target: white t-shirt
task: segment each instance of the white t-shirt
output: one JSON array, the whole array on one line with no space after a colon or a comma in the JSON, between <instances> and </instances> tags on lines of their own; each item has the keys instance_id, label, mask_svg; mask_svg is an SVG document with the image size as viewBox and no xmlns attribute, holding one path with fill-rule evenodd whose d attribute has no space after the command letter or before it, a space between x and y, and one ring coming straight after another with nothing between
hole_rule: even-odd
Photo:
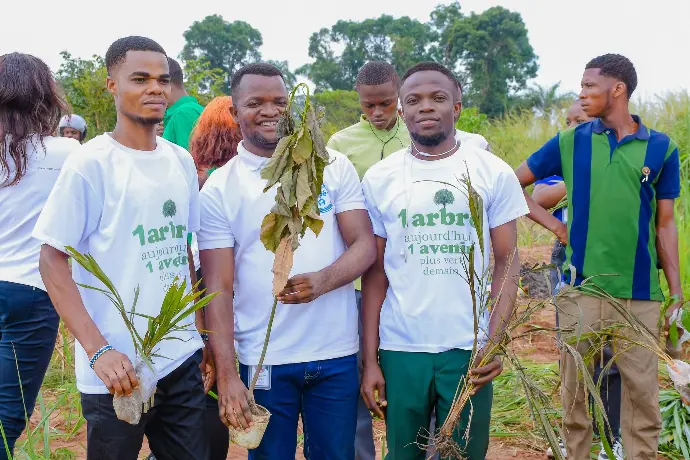
<instances>
[{"instance_id":1,"label":"white t-shirt","mask_svg":"<svg viewBox=\"0 0 690 460\"><path fill-rule=\"evenodd\" d=\"M479 134L471 133L456 129L455 138L463 144L468 145L473 145L478 147L483 150L488 150L487 148L489 145L487 140L483 136Z\"/></svg>"},{"instance_id":2,"label":"white t-shirt","mask_svg":"<svg viewBox=\"0 0 690 460\"><path fill-rule=\"evenodd\" d=\"M34 230L35 238L60 250L70 245L82 253L91 253L122 297L127 310L132 308L135 287L141 288L135 312L153 316L159 313L167 289L175 278L186 279L189 287L189 268L187 258L187 233L199 230L199 198L196 170L190 153L158 137L155 151L138 151L119 144L108 134L104 134L79 147L67 160ZM85 307L108 343L134 361L135 352L132 340L119 313L103 293L79 287ZM160 345L154 362L159 378L163 378L203 346L191 316L187 330L172 335L182 340L164 340ZM89 360L81 345L76 346L76 371L78 391L89 394L106 394L107 389L89 365ZM77 283L98 287L102 285L95 277L74 262L72 275ZM143 337L147 327L147 319L135 316L136 328Z\"/></svg>"},{"instance_id":3,"label":"white t-shirt","mask_svg":"<svg viewBox=\"0 0 690 460\"><path fill-rule=\"evenodd\" d=\"M267 192L263 192L266 181L260 177L261 168L268 159L249 153L240 142L237 156L210 176L201 191L201 229L198 236L200 250L234 247L235 265L234 292L234 327L239 361L246 365L257 365L260 356L273 300L272 289L274 254L266 249L260 239L261 222L274 205L277 185ZM353 283L323 295L311 303L294 305L278 304L264 364L275 365L331 359L350 355L358 352L358 320ZM318 271L334 263L347 249L339 229L335 215L347 211L366 208L357 173L351 162L342 154L329 149L331 163L324 170L324 186L318 203L324 224L318 238L308 229L294 256L294 265L290 276Z\"/></svg>"},{"instance_id":4,"label":"white t-shirt","mask_svg":"<svg viewBox=\"0 0 690 460\"><path fill-rule=\"evenodd\" d=\"M28 139L26 150L27 158L27 166L25 174L17 184L10 186L2 186L3 182L15 177L16 166L8 155L10 176L0 173L0 280L26 285L46 290L38 268L41 242L32 237L33 228L56 180L64 162L70 152L79 147L79 142L73 139L48 136L43 138L43 144L36 135Z\"/></svg>"},{"instance_id":5,"label":"white t-shirt","mask_svg":"<svg viewBox=\"0 0 690 460\"><path fill-rule=\"evenodd\" d=\"M466 144L449 158L433 161L418 160L407 149L398 151L372 167L364 176L363 187L375 234L386 239L384 265L389 285L380 318L380 348L385 350L435 353L455 349L471 349L474 338L472 300L463 265L470 244L478 242L477 232L471 224L466 185L458 180L468 173L473 187L482 198L485 254L482 258L479 244L475 244L475 268L477 274L488 274L490 243L489 229L502 225L528 213L528 208L519 183L513 171L504 161L487 151ZM487 318L486 314L480 320L480 331L487 332ZM477 299L488 294L476 285Z\"/></svg>"}]
</instances>

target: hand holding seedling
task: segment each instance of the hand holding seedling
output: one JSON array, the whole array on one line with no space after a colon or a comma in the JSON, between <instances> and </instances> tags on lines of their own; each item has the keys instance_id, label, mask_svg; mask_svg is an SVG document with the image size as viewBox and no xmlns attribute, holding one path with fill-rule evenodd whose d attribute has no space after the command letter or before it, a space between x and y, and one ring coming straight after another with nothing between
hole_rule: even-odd
<instances>
[{"instance_id":1,"label":"hand holding seedling","mask_svg":"<svg viewBox=\"0 0 690 460\"><path fill-rule=\"evenodd\" d=\"M248 431L253 424L252 416L249 403L249 399L250 395L248 390L237 374L218 380L218 390L219 412L221 421L227 426L231 426L235 429Z\"/></svg>"},{"instance_id":2,"label":"hand holding seedling","mask_svg":"<svg viewBox=\"0 0 690 460\"><path fill-rule=\"evenodd\" d=\"M312 302L324 293L324 288L325 283L323 279L324 277L321 272L314 272L305 274L297 275L289 279L283 290L278 295L278 300L284 304L299 304Z\"/></svg>"},{"instance_id":3,"label":"hand holding seedling","mask_svg":"<svg viewBox=\"0 0 690 460\"><path fill-rule=\"evenodd\" d=\"M470 375L472 375L470 382L473 386L471 395L475 395L481 388L502 373L503 369L502 361L499 356L495 355L488 363L480 367L476 367L470 370ZM478 353L474 362L478 365L484 359L485 350L481 349Z\"/></svg>"},{"instance_id":4,"label":"hand holding seedling","mask_svg":"<svg viewBox=\"0 0 690 460\"><path fill-rule=\"evenodd\" d=\"M133 389L137 388L139 384L134 367L128 357L124 354L113 349L106 352L97 359L94 364L94 370L98 376L104 383L111 394L115 394L119 396L127 396L131 395Z\"/></svg>"},{"instance_id":5,"label":"hand holding seedling","mask_svg":"<svg viewBox=\"0 0 690 460\"><path fill-rule=\"evenodd\" d=\"M204 392L208 393L213 386L215 382L216 378L215 372L215 368L212 355L209 349L205 346L203 349L203 355L202 360L200 364L200 369L204 385Z\"/></svg>"},{"instance_id":6,"label":"hand holding seedling","mask_svg":"<svg viewBox=\"0 0 690 460\"><path fill-rule=\"evenodd\" d=\"M379 365L377 364L366 365L363 373L361 387L361 395L368 409L377 417L384 419L384 411L387 406L385 386L385 380Z\"/></svg>"}]
</instances>

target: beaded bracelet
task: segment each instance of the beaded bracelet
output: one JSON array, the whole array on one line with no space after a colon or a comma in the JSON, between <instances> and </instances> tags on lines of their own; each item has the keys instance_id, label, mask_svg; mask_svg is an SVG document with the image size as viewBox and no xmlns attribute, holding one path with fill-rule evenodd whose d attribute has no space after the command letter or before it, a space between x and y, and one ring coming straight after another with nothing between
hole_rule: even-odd
<instances>
[{"instance_id":1,"label":"beaded bracelet","mask_svg":"<svg viewBox=\"0 0 690 460\"><path fill-rule=\"evenodd\" d=\"M113 349L114 348L110 345L105 345L96 352L90 360L90 366L93 370L96 360L99 358L106 352Z\"/></svg>"},{"instance_id":2,"label":"beaded bracelet","mask_svg":"<svg viewBox=\"0 0 690 460\"><path fill-rule=\"evenodd\" d=\"M208 333L203 332L199 334L204 342L208 342L209 341L209 337Z\"/></svg>"}]
</instances>

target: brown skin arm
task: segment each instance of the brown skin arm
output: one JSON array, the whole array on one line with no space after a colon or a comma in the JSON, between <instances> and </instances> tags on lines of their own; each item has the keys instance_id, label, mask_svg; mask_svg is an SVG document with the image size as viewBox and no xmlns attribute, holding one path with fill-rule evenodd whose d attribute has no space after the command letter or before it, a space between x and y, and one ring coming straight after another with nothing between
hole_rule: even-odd
<instances>
[{"instance_id":1,"label":"brown skin arm","mask_svg":"<svg viewBox=\"0 0 690 460\"><path fill-rule=\"evenodd\" d=\"M520 265L517 248L517 221L514 220L490 230L490 235L494 256L494 264L491 288L492 309L489 323L488 344L478 353L475 363L479 363L492 343L499 341L512 315L517 292ZM474 395L483 386L487 384L502 372L502 362L497 355L489 364L471 370Z\"/></svg>"},{"instance_id":2,"label":"brown skin arm","mask_svg":"<svg viewBox=\"0 0 690 460\"><path fill-rule=\"evenodd\" d=\"M234 271L234 248L223 248L200 251L200 261L204 271L204 281L208 292L219 292L205 308L206 327L209 331L209 343L216 369L217 379L219 414L221 421L227 426L231 425L238 429L248 429L252 424L252 417L248 402L249 392L237 373L234 343L234 322L233 299Z\"/></svg>"},{"instance_id":3,"label":"brown skin arm","mask_svg":"<svg viewBox=\"0 0 690 460\"><path fill-rule=\"evenodd\" d=\"M347 246L347 250L332 264L317 272L297 275L288 280L286 287L278 294L278 300L284 304L297 304L310 302L325 294L352 282L371 266L376 256L375 242L371 224L367 211L362 209L357 209L340 213L335 216L342 236Z\"/></svg>"},{"instance_id":4,"label":"brown skin arm","mask_svg":"<svg viewBox=\"0 0 690 460\"><path fill-rule=\"evenodd\" d=\"M535 185L532 195L532 199L540 206L545 209L549 209L555 207L566 195L566 187L564 182L552 185L540 184Z\"/></svg>"},{"instance_id":5,"label":"brown skin arm","mask_svg":"<svg viewBox=\"0 0 690 460\"><path fill-rule=\"evenodd\" d=\"M674 213L674 199L657 200L656 229L656 247L660 264L666 278L671 296L677 296L682 301L683 297L679 266L678 235ZM669 324L668 317L680 306L682 302L678 302L670 307L667 312L666 322L665 327L668 328Z\"/></svg>"},{"instance_id":6,"label":"brown skin arm","mask_svg":"<svg viewBox=\"0 0 690 460\"><path fill-rule=\"evenodd\" d=\"M555 234L558 239L565 245L568 241L567 226L538 204L535 201L524 189L535 182L536 178L525 161L514 171L521 185L530 212L527 216L532 220L545 228Z\"/></svg>"},{"instance_id":7,"label":"brown skin arm","mask_svg":"<svg viewBox=\"0 0 690 460\"><path fill-rule=\"evenodd\" d=\"M108 343L105 339L87 311L71 274L68 262L68 255L48 245L43 244L41 248L39 262L39 270L51 300L56 310L68 328L74 335L86 352L88 357L92 358L97 351ZM127 356L116 350L109 350L95 361L94 369L99 378L104 382L111 394L130 395L133 389L139 385L134 368Z\"/></svg>"},{"instance_id":8,"label":"brown skin arm","mask_svg":"<svg viewBox=\"0 0 690 460\"><path fill-rule=\"evenodd\" d=\"M203 355L202 360L200 363L200 370L202 375L202 379L204 383L204 389L206 394L210 390L215 382L215 369L214 369L212 356L209 349L209 344L207 342L202 350ZM191 284L194 287L198 280L196 274L191 246L188 244L187 251ZM195 323L197 330L201 333L206 331L205 322L205 315L203 309L195 311Z\"/></svg>"},{"instance_id":9,"label":"brown skin arm","mask_svg":"<svg viewBox=\"0 0 690 460\"><path fill-rule=\"evenodd\" d=\"M377 417L384 418L383 409L386 405L385 381L378 362L379 334L380 314L389 284L384 267L384 254L386 239L376 236L376 258L374 263L364 274L362 281L362 322L363 348L362 352L364 367L361 386L361 395L366 405ZM376 390L378 394L378 401L375 395Z\"/></svg>"}]
</instances>

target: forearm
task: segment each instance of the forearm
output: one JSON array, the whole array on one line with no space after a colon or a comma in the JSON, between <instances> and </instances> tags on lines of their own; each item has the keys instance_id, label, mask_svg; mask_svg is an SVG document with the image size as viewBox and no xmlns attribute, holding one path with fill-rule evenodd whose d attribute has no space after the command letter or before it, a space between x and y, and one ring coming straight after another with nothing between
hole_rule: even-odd
<instances>
[{"instance_id":1,"label":"forearm","mask_svg":"<svg viewBox=\"0 0 690 460\"><path fill-rule=\"evenodd\" d=\"M238 376L236 365L236 361L234 345L234 331L232 290L228 291L220 289L218 293L205 309L205 314L206 328L208 329L210 348L212 352L219 380L227 378L231 376Z\"/></svg>"},{"instance_id":2,"label":"forearm","mask_svg":"<svg viewBox=\"0 0 690 460\"><path fill-rule=\"evenodd\" d=\"M656 246L660 264L666 278L669 287L669 291L672 296L674 295L683 296L680 278L678 244L678 236L677 229L674 222L670 224L666 224L657 228Z\"/></svg>"},{"instance_id":3,"label":"forearm","mask_svg":"<svg viewBox=\"0 0 690 460\"><path fill-rule=\"evenodd\" d=\"M527 216L532 220L550 231L555 233L557 229L562 223L550 213L538 204L535 201L527 192L523 190L530 212Z\"/></svg>"},{"instance_id":4,"label":"forearm","mask_svg":"<svg viewBox=\"0 0 690 460\"><path fill-rule=\"evenodd\" d=\"M376 249L373 234L361 234L335 262L321 271L324 282L324 293L330 292L352 282L359 277L371 266L375 259L376 255Z\"/></svg>"},{"instance_id":5,"label":"forearm","mask_svg":"<svg viewBox=\"0 0 690 460\"><path fill-rule=\"evenodd\" d=\"M362 279L362 323L363 345L362 356L364 364L373 363L378 363L379 334L380 316L382 305L385 299L389 283L384 270L377 267L373 267L365 273Z\"/></svg>"},{"instance_id":6,"label":"forearm","mask_svg":"<svg viewBox=\"0 0 690 460\"><path fill-rule=\"evenodd\" d=\"M517 248L515 248L514 253L505 257L497 258L494 267L491 288L492 308L489 325L489 336L491 340L497 339L504 331L512 315L517 293L519 274L519 261Z\"/></svg>"},{"instance_id":7,"label":"forearm","mask_svg":"<svg viewBox=\"0 0 690 460\"><path fill-rule=\"evenodd\" d=\"M107 342L90 316L84 305L76 285L71 276L67 255L49 246L44 245L41 250L39 266L40 272L53 306L65 324L82 346L89 357L93 356L98 350L107 344Z\"/></svg>"},{"instance_id":8,"label":"forearm","mask_svg":"<svg viewBox=\"0 0 690 460\"><path fill-rule=\"evenodd\" d=\"M196 286L198 281L195 268L192 250L190 245L187 245L187 252L190 281L192 287ZM205 323L205 319L204 308L195 311L195 325L200 334L206 330Z\"/></svg>"},{"instance_id":9,"label":"forearm","mask_svg":"<svg viewBox=\"0 0 690 460\"><path fill-rule=\"evenodd\" d=\"M549 209L555 207L566 195L566 187L564 182L553 185L548 185L540 184L536 186L533 192L532 197L536 204L545 209Z\"/></svg>"}]
</instances>

